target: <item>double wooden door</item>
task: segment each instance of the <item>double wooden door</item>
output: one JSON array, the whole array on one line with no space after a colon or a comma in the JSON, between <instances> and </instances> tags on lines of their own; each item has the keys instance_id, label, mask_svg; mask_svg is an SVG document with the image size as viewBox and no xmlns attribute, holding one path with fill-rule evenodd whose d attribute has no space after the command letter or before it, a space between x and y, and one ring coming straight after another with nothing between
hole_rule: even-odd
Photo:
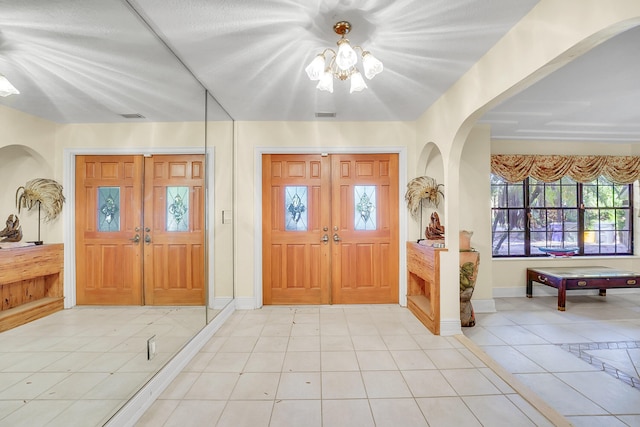
<instances>
[{"instance_id":1,"label":"double wooden door","mask_svg":"<svg viewBox=\"0 0 640 427\"><path fill-rule=\"evenodd\" d=\"M263 304L333 304L398 303L399 234L398 229L398 154L272 155L262 157L263 241Z\"/></svg>"},{"instance_id":2,"label":"double wooden door","mask_svg":"<svg viewBox=\"0 0 640 427\"><path fill-rule=\"evenodd\" d=\"M204 155L156 155L150 156L125 155L121 156L76 156L75 214L76 218L76 287L77 305L203 305L205 300L204 259Z\"/></svg>"}]
</instances>

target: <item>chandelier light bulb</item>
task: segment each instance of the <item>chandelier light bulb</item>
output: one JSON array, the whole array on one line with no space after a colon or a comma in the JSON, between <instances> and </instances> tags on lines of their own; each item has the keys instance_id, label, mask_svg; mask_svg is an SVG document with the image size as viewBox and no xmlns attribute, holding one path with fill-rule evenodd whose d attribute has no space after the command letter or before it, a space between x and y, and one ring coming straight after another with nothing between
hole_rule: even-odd
<instances>
[{"instance_id":1,"label":"chandelier light bulb","mask_svg":"<svg viewBox=\"0 0 640 427\"><path fill-rule=\"evenodd\" d=\"M317 89L328 92L333 93L333 79L334 81L333 74L329 71L328 70L323 73L317 86L316 87Z\"/></svg>"},{"instance_id":2,"label":"chandelier light bulb","mask_svg":"<svg viewBox=\"0 0 640 427\"><path fill-rule=\"evenodd\" d=\"M360 72L356 70L355 71L351 76L351 82L350 93L357 92L359 92L366 88L367 88L367 86Z\"/></svg>"},{"instance_id":3,"label":"chandelier light bulb","mask_svg":"<svg viewBox=\"0 0 640 427\"><path fill-rule=\"evenodd\" d=\"M318 54L312 61L305 69L306 72L311 81L315 81L320 80L323 75L325 71L325 58L323 54Z\"/></svg>"},{"instance_id":4,"label":"chandelier light bulb","mask_svg":"<svg viewBox=\"0 0 640 427\"><path fill-rule=\"evenodd\" d=\"M353 48L349 45L349 40L344 38L338 41L338 50L335 61L338 67L343 70L347 70L353 66L357 64L357 55Z\"/></svg>"},{"instance_id":5,"label":"chandelier light bulb","mask_svg":"<svg viewBox=\"0 0 640 427\"><path fill-rule=\"evenodd\" d=\"M369 79L371 79L376 75L383 71L383 64L369 52L365 51L362 55L362 59L364 71L365 76Z\"/></svg>"}]
</instances>

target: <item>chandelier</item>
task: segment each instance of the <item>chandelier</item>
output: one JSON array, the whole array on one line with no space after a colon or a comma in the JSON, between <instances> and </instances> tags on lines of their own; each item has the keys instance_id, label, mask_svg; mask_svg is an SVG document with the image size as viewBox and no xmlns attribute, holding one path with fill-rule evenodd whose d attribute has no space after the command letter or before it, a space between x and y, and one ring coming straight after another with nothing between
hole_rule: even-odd
<instances>
[{"instance_id":1,"label":"chandelier","mask_svg":"<svg viewBox=\"0 0 640 427\"><path fill-rule=\"evenodd\" d=\"M383 64L369 52L364 50L359 46L352 47L345 35L351 31L351 24L346 21L340 21L335 24L333 28L336 33L341 36L337 43L338 48L337 52L330 48L325 49L322 53L318 54L313 60L305 69L306 73L312 81L319 81L317 85L317 89L327 91L333 93L333 81L334 77L340 80L351 80L350 93L361 91L367 87L366 83L356 65L358 57L356 50L361 52L363 70L367 79L371 79L383 70ZM328 53L332 54L330 61L326 63Z\"/></svg>"},{"instance_id":2,"label":"chandelier","mask_svg":"<svg viewBox=\"0 0 640 427\"><path fill-rule=\"evenodd\" d=\"M9 81L4 75L0 74L0 96L5 97L14 94L19 94L19 92Z\"/></svg>"}]
</instances>

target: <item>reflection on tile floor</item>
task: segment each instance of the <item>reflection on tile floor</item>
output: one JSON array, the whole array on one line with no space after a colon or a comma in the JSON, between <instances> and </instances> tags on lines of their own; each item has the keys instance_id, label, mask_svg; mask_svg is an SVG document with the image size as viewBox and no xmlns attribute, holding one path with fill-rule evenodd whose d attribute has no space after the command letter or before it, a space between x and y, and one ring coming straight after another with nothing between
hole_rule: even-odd
<instances>
[{"instance_id":1,"label":"reflection on tile floor","mask_svg":"<svg viewBox=\"0 0 640 427\"><path fill-rule=\"evenodd\" d=\"M606 297L567 294L567 309L564 313L556 310L557 298L553 296L526 298L496 298L497 313L477 314L477 327L464 329L465 335L514 376L535 392L576 426L606 425L611 426L640 426L640 388L631 386L631 380L637 384L640 350L637 345L640 340L640 293L617 293L610 291ZM629 377L625 382L624 373Z\"/></svg>"},{"instance_id":2,"label":"reflection on tile floor","mask_svg":"<svg viewBox=\"0 0 640 427\"><path fill-rule=\"evenodd\" d=\"M455 337L434 336L405 308L395 305L361 305L353 306L265 307L258 310L234 312L232 316L159 397L139 422L137 426L251 426L315 427L366 426L547 426L554 425L489 368Z\"/></svg>"},{"instance_id":3,"label":"reflection on tile floor","mask_svg":"<svg viewBox=\"0 0 640 427\"><path fill-rule=\"evenodd\" d=\"M13 329L0 333L0 427L29 426L76 426L89 427L102 425L190 338L204 326L204 307L88 307L84 306L61 311ZM153 360L147 361L146 340L153 335L157 336L158 353Z\"/></svg>"}]
</instances>

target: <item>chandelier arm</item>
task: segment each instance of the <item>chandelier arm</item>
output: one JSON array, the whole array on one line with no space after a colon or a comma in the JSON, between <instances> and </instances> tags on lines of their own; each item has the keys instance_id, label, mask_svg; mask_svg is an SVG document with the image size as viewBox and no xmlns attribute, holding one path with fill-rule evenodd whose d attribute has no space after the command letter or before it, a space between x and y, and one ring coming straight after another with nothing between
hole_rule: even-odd
<instances>
[{"instance_id":1,"label":"chandelier arm","mask_svg":"<svg viewBox=\"0 0 640 427\"><path fill-rule=\"evenodd\" d=\"M336 51L331 48L325 48L321 54L323 56L325 56L326 53L331 52L334 58L336 57Z\"/></svg>"},{"instance_id":2,"label":"chandelier arm","mask_svg":"<svg viewBox=\"0 0 640 427\"><path fill-rule=\"evenodd\" d=\"M335 52L333 52L334 54L330 61L329 62L328 67L327 67L331 72L335 74L334 66L335 66L336 55Z\"/></svg>"}]
</instances>

